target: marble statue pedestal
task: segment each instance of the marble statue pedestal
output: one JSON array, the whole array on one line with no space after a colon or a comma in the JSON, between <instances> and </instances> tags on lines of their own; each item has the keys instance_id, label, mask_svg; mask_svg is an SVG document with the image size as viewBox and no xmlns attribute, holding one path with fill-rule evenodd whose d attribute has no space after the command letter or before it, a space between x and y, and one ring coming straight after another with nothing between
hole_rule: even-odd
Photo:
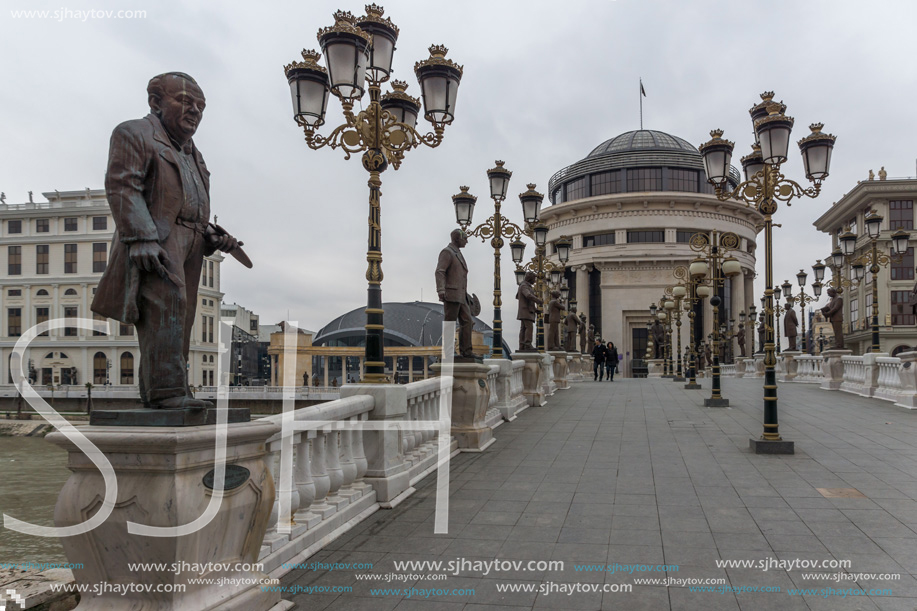
<instances>
[{"instance_id":1,"label":"marble statue pedestal","mask_svg":"<svg viewBox=\"0 0 917 611\"><path fill-rule=\"evenodd\" d=\"M179 536L150 536L128 533L127 522L159 527L174 527L190 524L204 514L212 495L216 426L176 427L80 426L76 429L98 448L114 469L118 485L114 508L107 520L88 533L60 538L69 562L84 566L72 571L77 583L92 587L101 583L123 587L132 584L147 586L155 591L84 593L77 611L256 611L289 608L277 592L262 592L259 581L268 577L249 566L235 564L256 563L275 497L274 482L265 461L265 441L281 429L276 424L257 422L229 424L226 439L226 471L224 495L213 519L193 532ZM56 527L76 526L101 510L106 492L102 474L84 453L61 432L48 434L47 440L69 451L68 467L72 472L57 500L54 519ZM128 563L164 563L170 570L139 570L129 568ZM209 566L209 570L172 571L174 562L183 568L193 564ZM179 584L186 585L184 592L155 592ZM195 578L214 579L212 584L189 584Z\"/></svg>"},{"instance_id":2,"label":"marble statue pedestal","mask_svg":"<svg viewBox=\"0 0 917 611\"><path fill-rule=\"evenodd\" d=\"M788 382L792 381L797 377L798 367L798 363L795 359L804 353L800 351L796 351L784 350L780 355L783 361L783 371L777 375L778 382Z\"/></svg>"},{"instance_id":3,"label":"marble statue pedestal","mask_svg":"<svg viewBox=\"0 0 917 611\"><path fill-rule=\"evenodd\" d=\"M537 352L516 352L513 356L514 361L517 359L525 362L525 366L523 370L523 393L527 400L530 407L536 407L546 405L546 399L542 382L542 367L543 355Z\"/></svg>"},{"instance_id":4,"label":"marble statue pedestal","mask_svg":"<svg viewBox=\"0 0 917 611\"><path fill-rule=\"evenodd\" d=\"M495 442L491 428L484 423L491 390L487 386L487 378L491 367L477 363L454 363L450 369L453 380L451 411L451 433L458 443L458 448L464 452L481 452ZM449 373L449 368L438 363L431 366L431 370L438 376Z\"/></svg>"},{"instance_id":5,"label":"marble statue pedestal","mask_svg":"<svg viewBox=\"0 0 917 611\"><path fill-rule=\"evenodd\" d=\"M568 374L569 370L567 358L567 353L564 351L551 351L547 353L553 357L553 378L557 389L562 390L569 389Z\"/></svg>"},{"instance_id":6,"label":"marble statue pedestal","mask_svg":"<svg viewBox=\"0 0 917 611\"><path fill-rule=\"evenodd\" d=\"M823 381L820 388L827 390L840 390L843 383L844 366L842 361L842 357L852 355L852 350L840 349L823 350L822 355L824 359L822 363Z\"/></svg>"},{"instance_id":7,"label":"marble statue pedestal","mask_svg":"<svg viewBox=\"0 0 917 611\"><path fill-rule=\"evenodd\" d=\"M647 361L648 367L648 377L652 378L655 377L663 377L664 365L664 359L651 359Z\"/></svg>"}]
</instances>

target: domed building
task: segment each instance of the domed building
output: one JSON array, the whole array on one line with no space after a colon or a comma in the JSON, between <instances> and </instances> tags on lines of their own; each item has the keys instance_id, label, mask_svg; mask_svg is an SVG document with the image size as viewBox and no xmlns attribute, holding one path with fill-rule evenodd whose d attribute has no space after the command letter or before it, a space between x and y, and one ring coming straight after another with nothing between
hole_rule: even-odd
<instances>
[{"instance_id":1,"label":"domed building","mask_svg":"<svg viewBox=\"0 0 917 611\"><path fill-rule=\"evenodd\" d=\"M565 275L573 297L603 340L614 342L622 359L620 373L633 376L634 358L640 366L645 355L650 304L658 301L666 288L678 282L672 273L679 266L687 267L697 255L687 243L696 232L733 232L740 237L740 248L732 253L741 263L742 273L727 279L720 295L724 302L720 309L720 323L738 322L740 312L756 302L753 287L757 231L764 219L758 212L741 202L720 202L706 179L702 157L696 146L680 138L654 129L625 132L595 147L585 158L557 172L549 181L547 201L540 218L549 226L548 243L552 243L565 234L574 240ZM695 311L697 341L712 332L713 324L708 301ZM688 317L682 317L682 346L688 347ZM740 181L739 172L732 167L728 186L733 189Z\"/></svg>"}]
</instances>

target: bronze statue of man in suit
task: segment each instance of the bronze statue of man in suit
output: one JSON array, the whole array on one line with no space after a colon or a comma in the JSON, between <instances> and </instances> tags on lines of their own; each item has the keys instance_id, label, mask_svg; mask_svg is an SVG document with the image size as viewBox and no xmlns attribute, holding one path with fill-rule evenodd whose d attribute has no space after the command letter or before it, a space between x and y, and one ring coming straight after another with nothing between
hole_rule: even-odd
<instances>
[{"instance_id":1,"label":"bronze statue of man in suit","mask_svg":"<svg viewBox=\"0 0 917 611\"><path fill-rule=\"evenodd\" d=\"M116 226L108 266L98 286L91 308L97 314L137 326L140 348L139 383L141 400L146 407L173 409L211 407L211 402L194 399L188 386L187 365L191 331L195 318L199 280L204 257L218 250L229 253L242 245L210 222L209 172L192 138L201 120L205 104L203 92L190 75L174 72L153 77L147 87L150 115L119 124L112 133L105 183L106 193Z\"/></svg>"},{"instance_id":2,"label":"bronze statue of man in suit","mask_svg":"<svg viewBox=\"0 0 917 611\"><path fill-rule=\"evenodd\" d=\"M552 298L549 303L547 308L546 319L548 326L548 332L547 345L549 351L557 351L561 350L559 326L561 321L563 309L564 308L560 291L555 290L550 293Z\"/></svg>"},{"instance_id":3,"label":"bronze statue of man in suit","mask_svg":"<svg viewBox=\"0 0 917 611\"><path fill-rule=\"evenodd\" d=\"M580 354L586 354L587 337L587 321L585 313L580 313L578 324L579 336Z\"/></svg>"},{"instance_id":4,"label":"bronze statue of man in suit","mask_svg":"<svg viewBox=\"0 0 917 611\"><path fill-rule=\"evenodd\" d=\"M440 252L435 274L438 299L444 303L444 321L458 321L459 331L459 357L466 359L474 359L472 348L472 330L474 322L471 310L473 299L467 292L467 264L460 250L467 244L467 237L463 230L457 228L451 232L451 242Z\"/></svg>"},{"instance_id":5,"label":"bronze statue of man in suit","mask_svg":"<svg viewBox=\"0 0 917 611\"><path fill-rule=\"evenodd\" d=\"M835 289L832 287L827 290L830 301L825 307L821 308L821 312L825 315L826 319L831 322L835 340L835 344L834 349L844 349L843 320L843 298L840 297Z\"/></svg>"},{"instance_id":6,"label":"bronze statue of man in suit","mask_svg":"<svg viewBox=\"0 0 917 611\"><path fill-rule=\"evenodd\" d=\"M571 302L568 307L568 312L565 321L565 335L564 350L567 352L576 352L576 343L577 329L579 328L580 322L576 312L576 306L575 302Z\"/></svg>"},{"instance_id":7,"label":"bronze statue of man in suit","mask_svg":"<svg viewBox=\"0 0 917 611\"><path fill-rule=\"evenodd\" d=\"M534 352L533 339L533 327L536 316L537 306L544 303L535 293L533 284L537 277L534 272L528 271L525 275L517 290L518 309L517 318L521 323L519 342L519 352Z\"/></svg>"},{"instance_id":8,"label":"bronze statue of man in suit","mask_svg":"<svg viewBox=\"0 0 917 611\"><path fill-rule=\"evenodd\" d=\"M798 319L795 311L793 307L793 299L788 299L785 306L784 323L784 333L789 342L788 351L797 351L798 323Z\"/></svg>"}]
</instances>

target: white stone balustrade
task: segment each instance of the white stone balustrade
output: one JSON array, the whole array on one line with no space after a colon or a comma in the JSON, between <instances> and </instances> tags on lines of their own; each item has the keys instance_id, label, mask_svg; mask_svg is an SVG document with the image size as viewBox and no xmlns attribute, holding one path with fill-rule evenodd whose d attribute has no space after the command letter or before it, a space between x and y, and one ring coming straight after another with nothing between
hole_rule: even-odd
<instances>
[{"instance_id":1,"label":"white stone balustrade","mask_svg":"<svg viewBox=\"0 0 917 611\"><path fill-rule=\"evenodd\" d=\"M796 365L796 377L791 381L802 383L822 383L824 376L822 365L825 359L820 356L802 354L794 358Z\"/></svg>"},{"instance_id":2,"label":"white stone balustrade","mask_svg":"<svg viewBox=\"0 0 917 611\"><path fill-rule=\"evenodd\" d=\"M505 359L485 359L484 363L491 367L491 372L487 379L491 387L490 408L498 411L503 420L508 421L514 420L518 412L528 407L528 402L523 394L523 378L522 374L525 362L518 359L511 360Z\"/></svg>"},{"instance_id":3,"label":"white stone balustrade","mask_svg":"<svg viewBox=\"0 0 917 611\"><path fill-rule=\"evenodd\" d=\"M876 360L876 366L878 370L877 381L877 385L874 396L879 399L897 402L903 388L900 374L903 364L900 358L896 357L878 357Z\"/></svg>"},{"instance_id":4,"label":"white stone balustrade","mask_svg":"<svg viewBox=\"0 0 917 611\"><path fill-rule=\"evenodd\" d=\"M843 382L841 385L840 390L857 394L862 394L865 386L866 371L862 356L845 355L840 358L843 365Z\"/></svg>"},{"instance_id":5,"label":"white stone balustrade","mask_svg":"<svg viewBox=\"0 0 917 611\"><path fill-rule=\"evenodd\" d=\"M723 377L736 377L736 364L721 364L720 367L720 375Z\"/></svg>"},{"instance_id":6,"label":"white stone balustrade","mask_svg":"<svg viewBox=\"0 0 917 611\"><path fill-rule=\"evenodd\" d=\"M917 409L917 352L900 353L898 357L901 362L899 370L899 379L900 387L898 391L898 397L895 405L901 407L908 409Z\"/></svg>"}]
</instances>

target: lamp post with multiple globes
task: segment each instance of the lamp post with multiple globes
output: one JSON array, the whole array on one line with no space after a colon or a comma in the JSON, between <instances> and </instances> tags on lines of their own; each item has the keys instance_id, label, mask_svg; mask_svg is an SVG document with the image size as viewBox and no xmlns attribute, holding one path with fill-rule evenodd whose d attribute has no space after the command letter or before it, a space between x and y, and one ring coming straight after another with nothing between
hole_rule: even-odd
<instances>
[{"instance_id":1,"label":"lamp post with multiple globes","mask_svg":"<svg viewBox=\"0 0 917 611\"><path fill-rule=\"evenodd\" d=\"M741 158L746 180L731 190L725 190L734 144L722 138L722 130L711 131L712 139L698 147L703 156L708 181L714 185L717 198L721 200L737 200L754 207L764 216L765 262L765 340L764 419L762 436L758 439L750 439L750 446L758 453L794 453L793 443L783 441L779 433L777 404L776 361L774 337L773 268L773 217L781 200L789 205L792 199L804 196L814 198L819 195L822 181L829 175L830 160L836 137L822 132L823 124L815 123L810 126L811 133L798 142L803 161L806 177L813 183L813 187L805 188L781 174L781 166L787 159L794 118L785 115L786 105L773 101L773 91L761 94L762 101L750 109L755 135L752 153Z\"/></svg>"},{"instance_id":2,"label":"lamp post with multiple globes","mask_svg":"<svg viewBox=\"0 0 917 611\"><path fill-rule=\"evenodd\" d=\"M420 85L425 119L432 124L433 132L422 134L416 128L421 102L406 93L407 82L392 81L392 91L382 96L381 85L391 77L393 55L399 30L376 4L366 5L366 15L357 18L349 12L334 12L335 25L318 30L318 41L325 58L325 67L318 64L321 54L308 50L302 51L303 62L295 61L284 67L291 92L295 122L303 128L306 142L311 149L340 148L348 160L352 154L361 153L362 166L369 174L369 212L368 221L366 334L364 383L386 383L383 343L384 330L381 287L383 279L381 241L381 173L391 164L397 171L406 152L423 145L433 148L441 144L445 127L453 122L457 91L464 68L445 57L449 49L440 45L430 46L430 58L415 63L414 70ZM316 133L325 121L329 92L340 100L345 121L326 136ZM354 114L354 104L359 103L368 89L369 103L359 112Z\"/></svg>"}]
</instances>

